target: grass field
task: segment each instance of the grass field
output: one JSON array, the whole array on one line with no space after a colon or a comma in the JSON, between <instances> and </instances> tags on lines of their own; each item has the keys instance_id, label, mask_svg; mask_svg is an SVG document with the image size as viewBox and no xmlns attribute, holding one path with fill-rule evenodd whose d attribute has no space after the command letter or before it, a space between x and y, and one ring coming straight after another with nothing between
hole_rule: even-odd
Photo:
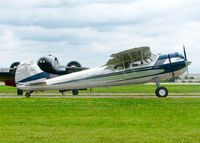
<instances>
[{"instance_id":1,"label":"grass field","mask_svg":"<svg viewBox=\"0 0 200 143\"><path fill-rule=\"evenodd\" d=\"M0 142L3 143L80 143L140 143L200 143L200 99L0 99Z\"/></svg>"},{"instance_id":2,"label":"grass field","mask_svg":"<svg viewBox=\"0 0 200 143\"><path fill-rule=\"evenodd\" d=\"M142 85L137 85L121 86L117 87L101 88L96 88L92 89L92 92L99 93L133 93L154 93L156 88L157 87L153 84L146 84ZM161 84L166 87L167 87L170 93L200 93L200 85L184 84L175 84L177 85L171 84ZM4 86L0 86L0 93L16 93L16 88L12 87ZM59 92L57 91L50 91L53 92ZM84 92L86 91L82 91L80 92Z\"/></svg>"},{"instance_id":3,"label":"grass field","mask_svg":"<svg viewBox=\"0 0 200 143\"><path fill-rule=\"evenodd\" d=\"M99 92L98 93L102 92L115 93L154 93L156 88L156 85L152 84L146 84L142 85L137 85L121 86L117 87L103 88L95 88L91 91L95 92ZM169 92L174 93L200 93L200 85L182 84L175 84L177 85L171 84L161 84L164 86L168 88Z\"/></svg>"}]
</instances>

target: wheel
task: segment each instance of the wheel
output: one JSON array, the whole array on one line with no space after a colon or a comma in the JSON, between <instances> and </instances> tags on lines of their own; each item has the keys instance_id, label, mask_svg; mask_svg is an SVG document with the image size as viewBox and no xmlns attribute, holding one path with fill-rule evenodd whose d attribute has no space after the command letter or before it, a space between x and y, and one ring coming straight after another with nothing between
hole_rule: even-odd
<instances>
[{"instance_id":1,"label":"wheel","mask_svg":"<svg viewBox=\"0 0 200 143\"><path fill-rule=\"evenodd\" d=\"M25 97L30 98L31 94L30 92L26 92L25 95Z\"/></svg>"},{"instance_id":2,"label":"wheel","mask_svg":"<svg viewBox=\"0 0 200 143\"><path fill-rule=\"evenodd\" d=\"M168 96L168 92L167 88L163 87L160 87L156 89L156 93L155 91L157 97L167 97Z\"/></svg>"},{"instance_id":3,"label":"wheel","mask_svg":"<svg viewBox=\"0 0 200 143\"><path fill-rule=\"evenodd\" d=\"M17 89L17 95L23 95L23 90Z\"/></svg>"},{"instance_id":4,"label":"wheel","mask_svg":"<svg viewBox=\"0 0 200 143\"><path fill-rule=\"evenodd\" d=\"M73 95L78 95L79 91L75 89L73 89L72 92Z\"/></svg>"}]
</instances>

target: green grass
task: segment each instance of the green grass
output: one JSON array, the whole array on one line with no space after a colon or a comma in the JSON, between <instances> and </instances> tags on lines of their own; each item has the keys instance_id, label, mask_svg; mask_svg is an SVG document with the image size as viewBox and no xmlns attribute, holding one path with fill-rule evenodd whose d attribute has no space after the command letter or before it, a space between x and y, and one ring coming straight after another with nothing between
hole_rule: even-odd
<instances>
[{"instance_id":1,"label":"green grass","mask_svg":"<svg viewBox=\"0 0 200 143\"><path fill-rule=\"evenodd\" d=\"M120 86L116 87L98 88L94 88L93 87L92 92L101 93L154 93L156 88L156 85L152 84L143 84L141 85L136 85ZM163 86L167 87L170 93L200 93L200 85L184 84L165 84L160 84ZM0 93L16 93L16 88L7 86L0 86ZM59 92L57 91L49 91L52 92ZM80 92L84 92L86 91L82 91ZM89 93L89 90L88 91Z\"/></svg>"},{"instance_id":2,"label":"green grass","mask_svg":"<svg viewBox=\"0 0 200 143\"><path fill-rule=\"evenodd\" d=\"M156 88L156 85L150 84L146 84L142 85L137 85L121 86L117 87L103 88L95 88L91 91L96 92L100 92L117 93L154 93ZM164 85L161 84L161 86L164 86L168 88L169 92L174 93L196 93L200 92L200 85L190 85L192 84L184 85L180 84L172 85L168 84Z\"/></svg>"},{"instance_id":3,"label":"green grass","mask_svg":"<svg viewBox=\"0 0 200 143\"><path fill-rule=\"evenodd\" d=\"M0 85L0 93L16 93L17 92L15 87L7 86Z\"/></svg>"},{"instance_id":4,"label":"green grass","mask_svg":"<svg viewBox=\"0 0 200 143\"><path fill-rule=\"evenodd\" d=\"M3 143L64 143L114 143L192 143L200 143L200 99L0 99L0 142Z\"/></svg>"}]
</instances>

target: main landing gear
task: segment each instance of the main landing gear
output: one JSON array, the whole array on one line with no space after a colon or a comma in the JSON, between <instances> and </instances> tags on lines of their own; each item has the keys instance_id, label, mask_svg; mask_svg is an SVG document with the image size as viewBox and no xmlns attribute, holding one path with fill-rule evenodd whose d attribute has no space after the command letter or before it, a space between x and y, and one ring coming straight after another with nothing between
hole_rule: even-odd
<instances>
[{"instance_id":1,"label":"main landing gear","mask_svg":"<svg viewBox=\"0 0 200 143\"><path fill-rule=\"evenodd\" d=\"M73 96L74 95L78 95L79 91L80 90L74 89L72 91Z\"/></svg>"},{"instance_id":2,"label":"main landing gear","mask_svg":"<svg viewBox=\"0 0 200 143\"><path fill-rule=\"evenodd\" d=\"M160 82L157 80L156 82L157 88L155 92L156 96L159 97L167 97L168 96L168 92L167 88L163 87L160 86Z\"/></svg>"},{"instance_id":3,"label":"main landing gear","mask_svg":"<svg viewBox=\"0 0 200 143\"><path fill-rule=\"evenodd\" d=\"M23 95L23 90L19 89L17 89L17 94L18 96Z\"/></svg>"}]
</instances>

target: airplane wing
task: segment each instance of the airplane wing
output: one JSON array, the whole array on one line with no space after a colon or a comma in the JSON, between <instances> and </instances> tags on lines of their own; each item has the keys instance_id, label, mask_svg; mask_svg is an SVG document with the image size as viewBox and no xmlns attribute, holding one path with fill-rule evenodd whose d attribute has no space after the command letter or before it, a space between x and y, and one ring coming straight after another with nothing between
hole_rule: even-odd
<instances>
[{"instance_id":1,"label":"airplane wing","mask_svg":"<svg viewBox=\"0 0 200 143\"><path fill-rule=\"evenodd\" d=\"M142 59L146 59L150 57L152 53L151 54L150 47L137 47L139 48L134 48L124 51L114 54L111 55L112 58L106 63L107 67L109 65L114 65L123 63L128 62L132 62L137 61Z\"/></svg>"}]
</instances>

